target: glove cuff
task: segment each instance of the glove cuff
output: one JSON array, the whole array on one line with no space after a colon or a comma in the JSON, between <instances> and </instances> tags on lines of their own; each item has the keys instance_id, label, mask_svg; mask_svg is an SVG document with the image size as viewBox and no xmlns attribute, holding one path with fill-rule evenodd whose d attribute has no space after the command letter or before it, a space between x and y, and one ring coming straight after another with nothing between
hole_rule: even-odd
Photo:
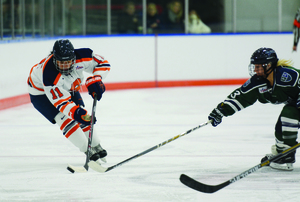
<instances>
[{"instance_id":1,"label":"glove cuff","mask_svg":"<svg viewBox=\"0 0 300 202\"><path fill-rule=\"evenodd\" d=\"M69 111L69 115L73 120L76 112L80 107L76 105L75 107L71 108L70 113Z\"/></svg>"},{"instance_id":2,"label":"glove cuff","mask_svg":"<svg viewBox=\"0 0 300 202\"><path fill-rule=\"evenodd\" d=\"M95 82L100 82L101 80L101 76L97 75L93 76L91 76L87 78L86 83L85 82L86 87L88 87L92 84L97 83Z\"/></svg>"},{"instance_id":3,"label":"glove cuff","mask_svg":"<svg viewBox=\"0 0 300 202\"><path fill-rule=\"evenodd\" d=\"M224 117L224 115L217 107L215 110L217 114L218 112L218 115L221 115L219 116Z\"/></svg>"}]
</instances>

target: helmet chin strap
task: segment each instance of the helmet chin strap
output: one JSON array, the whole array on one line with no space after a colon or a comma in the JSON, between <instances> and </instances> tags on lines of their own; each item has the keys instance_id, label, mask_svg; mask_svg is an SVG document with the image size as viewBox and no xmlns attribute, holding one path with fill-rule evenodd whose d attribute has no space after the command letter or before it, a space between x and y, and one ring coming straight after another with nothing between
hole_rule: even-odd
<instances>
[{"instance_id":1,"label":"helmet chin strap","mask_svg":"<svg viewBox=\"0 0 300 202\"><path fill-rule=\"evenodd\" d=\"M274 70L276 68L272 67L272 62L270 68L267 70L264 71L266 77L265 78L267 78ZM267 68L268 64L262 65L265 66L266 65L266 67L264 68L265 69ZM269 63L270 64L270 63Z\"/></svg>"}]
</instances>

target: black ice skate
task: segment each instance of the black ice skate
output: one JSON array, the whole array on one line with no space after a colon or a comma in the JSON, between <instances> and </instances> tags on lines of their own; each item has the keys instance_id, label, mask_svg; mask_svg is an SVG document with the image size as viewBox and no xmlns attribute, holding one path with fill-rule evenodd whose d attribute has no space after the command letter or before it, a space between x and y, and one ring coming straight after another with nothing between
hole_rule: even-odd
<instances>
[{"instance_id":1,"label":"black ice skate","mask_svg":"<svg viewBox=\"0 0 300 202\"><path fill-rule=\"evenodd\" d=\"M280 159L273 162L271 162L269 166L274 169L288 171L292 171L293 169L293 163L295 163L295 155L296 151L287 155ZM263 162L269 159L277 154L276 147L274 144L272 147L272 154L268 154L263 158L262 158L261 162Z\"/></svg>"},{"instance_id":2,"label":"black ice skate","mask_svg":"<svg viewBox=\"0 0 300 202\"><path fill-rule=\"evenodd\" d=\"M95 155L97 154L99 156L98 160L100 157L100 160L106 163L106 158L104 158L108 155L107 154L106 150L103 149L100 145L100 144L92 148L95 152L94 156Z\"/></svg>"},{"instance_id":3,"label":"black ice skate","mask_svg":"<svg viewBox=\"0 0 300 202\"><path fill-rule=\"evenodd\" d=\"M100 163L100 159L101 159L100 155L96 149L94 148L96 147L92 147L90 153L91 151L90 156L90 158L88 158L92 161L96 161L95 162L101 165ZM87 152L84 153L87 155Z\"/></svg>"}]
</instances>

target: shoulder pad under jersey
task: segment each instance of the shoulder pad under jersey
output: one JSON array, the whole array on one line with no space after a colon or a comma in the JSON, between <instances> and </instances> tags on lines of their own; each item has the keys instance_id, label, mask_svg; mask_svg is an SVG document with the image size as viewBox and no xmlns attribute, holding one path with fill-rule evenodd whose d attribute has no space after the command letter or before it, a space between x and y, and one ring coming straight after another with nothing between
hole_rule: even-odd
<instances>
[{"instance_id":1,"label":"shoulder pad under jersey","mask_svg":"<svg viewBox=\"0 0 300 202\"><path fill-rule=\"evenodd\" d=\"M281 86L289 87L290 86L295 86L297 83L299 77L299 73L294 69L293 68L285 67L279 66L281 67L277 67L275 71L276 73L276 77L275 82L276 80L276 85Z\"/></svg>"},{"instance_id":2,"label":"shoulder pad under jersey","mask_svg":"<svg viewBox=\"0 0 300 202\"><path fill-rule=\"evenodd\" d=\"M79 49L75 49L76 61L77 62L90 60L92 59L92 55L93 51L91 49L87 48L83 48Z\"/></svg>"},{"instance_id":3,"label":"shoulder pad under jersey","mask_svg":"<svg viewBox=\"0 0 300 202\"><path fill-rule=\"evenodd\" d=\"M241 90L242 93L246 93L252 90L260 87L268 85L267 84L267 80L263 79L257 79L259 78L255 75L253 76L249 79L242 85Z\"/></svg>"},{"instance_id":4,"label":"shoulder pad under jersey","mask_svg":"<svg viewBox=\"0 0 300 202\"><path fill-rule=\"evenodd\" d=\"M56 85L55 82L58 79L56 78L62 74L56 69L56 68L53 62L53 58L54 57L50 58L44 66L43 73L43 82L45 86L52 86Z\"/></svg>"}]
</instances>

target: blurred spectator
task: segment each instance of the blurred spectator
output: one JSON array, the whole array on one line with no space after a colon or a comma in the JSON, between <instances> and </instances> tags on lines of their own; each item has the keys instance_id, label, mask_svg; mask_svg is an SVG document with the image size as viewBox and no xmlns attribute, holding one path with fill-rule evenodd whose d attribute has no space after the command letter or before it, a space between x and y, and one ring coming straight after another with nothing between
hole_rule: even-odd
<instances>
[{"instance_id":1,"label":"blurred spectator","mask_svg":"<svg viewBox=\"0 0 300 202\"><path fill-rule=\"evenodd\" d=\"M135 4L132 2L127 2L125 5L124 12L119 16L118 21L118 32L123 34L124 33L132 34L133 33L138 33L139 31L140 22L139 17L136 13L135 10Z\"/></svg>"},{"instance_id":2,"label":"blurred spectator","mask_svg":"<svg viewBox=\"0 0 300 202\"><path fill-rule=\"evenodd\" d=\"M152 3L149 3L147 9L147 33L157 33L161 28L161 20L157 9L156 4Z\"/></svg>"},{"instance_id":3,"label":"blurred spectator","mask_svg":"<svg viewBox=\"0 0 300 202\"><path fill-rule=\"evenodd\" d=\"M299 41L300 33L300 8L298 8L294 21L293 26L294 41L293 44L293 51L297 51L297 46Z\"/></svg>"},{"instance_id":4,"label":"blurred spectator","mask_svg":"<svg viewBox=\"0 0 300 202\"><path fill-rule=\"evenodd\" d=\"M195 10L191 10L189 13L189 17L188 32L191 33L211 33L211 29L205 24L204 24Z\"/></svg>"},{"instance_id":5,"label":"blurred spectator","mask_svg":"<svg viewBox=\"0 0 300 202\"><path fill-rule=\"evenodd\" d=\"M164 12L163 19L164 28L165 28L167 32L175 32L180 33L184 32L184 22L183 7L181 1L177 0L172 0L167 6L167 10L168 11Z\"/></svg>"},{"instance_id":6,"label":"blurred spectator","mask_svg":"<svg viewBox=\"0 0 300 202\"><path fill-rule=\"evenodd\" d=\"M14 30L15 32L20 28L19 17L20 17L19 12L20 12L19 5L19 0L15 0L13 7L14 5L13 12L11 6L11 1L7 0L4 0L2 4L3 14L3 22L4 34L9 34L11 33L13 28L16 30ZM13 19L12 17L13 15Z\"/></svg>"}]
</instances>

